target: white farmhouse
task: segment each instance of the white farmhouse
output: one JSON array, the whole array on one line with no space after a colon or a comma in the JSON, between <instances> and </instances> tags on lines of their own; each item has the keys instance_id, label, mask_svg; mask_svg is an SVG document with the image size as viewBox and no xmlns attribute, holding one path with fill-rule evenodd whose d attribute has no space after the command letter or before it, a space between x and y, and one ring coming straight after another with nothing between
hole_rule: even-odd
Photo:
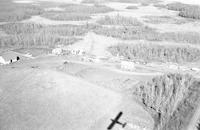
<instances>
[{"instance_id":1,"label":"white farmhouse","mask_svg":"<svg viewBox=\"0 0 200 130\"><path fill-rule=\"evenodd\" d=\"M180 67L176 64L171 64L168 66L169 68L170 69L178 70L179 68Z\"/></svg>"},{"instance_id":2,"label":"white farmhouse","mask_svg":"<svg viewBox=\"0 0 200 130\"><path fill-rule=\"evenodd\" d=\"M22 60L29 59L29 57L27 57L23 54L12 51L7 51L0 54L0 65L4 65L12 63L17 61L17 57L19 57L21 61Z\"/></svg>"},{"instance_id":3,"label":"white farmhouse","mask_svg":"<svg viewBox=\"0 0 200 130\"><path fill-rule=\"evenodd\" d=\"M5 60L1 55L0 57L0 65L10 64L8 63L10 62L5 61Z\"/></svg>"},{"instance_id":4,"label":"white farmhouse","mask_svg":"<svg viewBox=\"0 0 200 130\"><path fill-rule=\"evenodd\" d=\"M200 68L191 68L191 70L196 72L200 72Z\"/></svg>"},{"instance_id":5,"label":"white farmhouse","mask_svg":"<svg viewBox=\"0 0 200 130\"><path fill-rule=\"evenodd\" d=\"M122 70L133 71L135 70L135 66L134 62L125 61L121 61L121 68Z\"/></svg>"},{"instance_id":6,"label":"white farmhouse","mask_svg":"<svg viewBox=\"0 0 200 130\"><path fill-rule=\"evenodd\" d=\"M186 66L179 66L180 70L185 71L189 71L191 69Z\"/></svg>"}]
</instances>

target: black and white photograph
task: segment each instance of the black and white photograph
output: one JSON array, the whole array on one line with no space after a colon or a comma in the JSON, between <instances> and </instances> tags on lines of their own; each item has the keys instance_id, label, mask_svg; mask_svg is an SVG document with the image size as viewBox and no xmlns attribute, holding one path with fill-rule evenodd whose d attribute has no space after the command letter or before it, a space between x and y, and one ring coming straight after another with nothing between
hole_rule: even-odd
<instances>
[{"instance_id":1,"label":"black and white photograph","mask_svg":"<svg viewBox=\"0 0 200 130\"><path fill-rule=\"evenodd\" d=\"M200 130L200 0L0 0L0 130Z\"/></svg>"}]
</instances>

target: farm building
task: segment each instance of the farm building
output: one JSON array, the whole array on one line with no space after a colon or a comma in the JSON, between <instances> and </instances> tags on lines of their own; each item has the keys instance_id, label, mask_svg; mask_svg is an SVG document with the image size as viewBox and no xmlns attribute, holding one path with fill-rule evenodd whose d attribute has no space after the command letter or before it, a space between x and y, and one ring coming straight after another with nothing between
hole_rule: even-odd
<instances>
[{"instance_id":1,"label":"farm building","mask_svg":"<svg viewBox=\"0 0 200 130\"><path fill-rule=\"evenodd\" d=\"M71 52L71 54L76 55L84 55L85 53L86 52L80 49L72 49Z\"/></svg>"},{"instance_id":2,"label":"farm building","mask_svg":"<svg viewBox=\"0 0 200 130\"><path fill-rule=\"evenodd\" d=\"M191 68L191 70L196 72L200 72L200 68Z\"/></svg>"},{"instance_id":3,"label":"farm building","mask_svg":"<svg viewBox=\"0 0 200 130\"><path fill-rule=\"evenodd\" d=\"M121 65L120 66L122 70L130 71L134 71L135 70L135 66L134 62L126 61L121 61Z\"/></svg>"},{"instance_id":4,"label":"farm building","mask_svg":"<svg viewBox=\"0 0 200 130\"><path fill-rule=\"evenodd\" d=\"M6 62L4 58L1 56L0 57L0 65L10 64L8 63L10 62Z\"/></svg>"},{"instance_id":5,"label":"farm building","mask_svg":"<svg viewBox=\"0 0 200 130\"><path fill-rule=\"evenodd\" d=\"M10 64L12 62L16 62L17 60L18 58L18 60L21 59L30 59L22 54L12 51L7 51L0 54L0 63L1 65Z\"/></svg>"},{"instance_id":6,"label":"farm building","mask_svg":"<svg viewBox=\"0 0 200 130\"><path fill-rule=\"evenodd\" d=\"M189 71L191 69L186 66L179 66L180 70L185 71Z\"/></svg>"},{"instance_id":7,"label":"farm building","mask_svg":"<svg viewBox=\"0 0 200 130\"><path fill-rule=\"evenodd\" d=\"M52 50L52 54L55 55L69 54L76 55L84 55L85 53L86 52L80 49L69 49L71 48L64 49L60 48L56 48Z\"/></svg>"}]
</instances>

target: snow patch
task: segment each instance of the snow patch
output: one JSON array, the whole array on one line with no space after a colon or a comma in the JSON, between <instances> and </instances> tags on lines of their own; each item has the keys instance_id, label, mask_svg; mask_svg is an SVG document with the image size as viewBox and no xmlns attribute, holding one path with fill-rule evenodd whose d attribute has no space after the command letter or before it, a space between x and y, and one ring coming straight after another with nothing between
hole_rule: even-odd
<instances>
[{"instance_id":1,"label":"snow patch","mask_svg":"<svg viewBox=\"0 0 200 130\"><path fill-rule=\"evenodd\" d=\"M17 3L21 3L19 4L23 3L25 4L34 3L34 1L32 0L16 0L12 2Z\"/></svg>"},{"instance_id":2,"label":"snow patch","mask_svg":"<svg viewBox=\"0 0 200 130\"><path fill-rule=\"evenodd\" d=\"M117 11L109 12L101 15L106 16L104 15L112 16L121 15L119 16L132 17L137 18L142 21L143 21L144 18L142 17L147 16L163 16L164 13L167 16L176 16L177 14L177 12L175 11L161 9L157 9L159 8L152 6L154 5L150 5L148 6L144 6L140 7L136 10L121 9L121 10L118 9ZM111 7L113 6L108 6ZM122 8L121 6L120 8Z\"/></svg>"},{"instance_id":3,"label":"snow patch","mask_svg":"<svg viewBox=\"0 0 200 130\"><path fill-rule=\"evenodd\" d=\"M65 9L64 8L56 7L54 8L46 8L45 11L64 11Z\"/></svg>"},{"instance_id":4,"label":"snow patch","mask_svg":"<svg viewBox=\"0 0 200 130\"><path fill-rule=\"evenodd\" d=\"M24 22L22 23L33 23L37 24L50 25L62 25L66 24L77 25L83 25L87 23L87 21L62 21L52 20L45 18L44 18L40 16L32 16L30 19L22 21Z\"/></svg>"},{"instance_id":5,"label":"snow patch","mask_svg":"<svg viewBox=\"0 0 200 130\"><path fill-rule=\"evenodd\" d=\"M114 9L119 10L128 10L126 8L129 6L139 6L139 4L127 3L113 2L108 2L110 3L106 3L105 5Z\"/></svg>"}]
</instances>

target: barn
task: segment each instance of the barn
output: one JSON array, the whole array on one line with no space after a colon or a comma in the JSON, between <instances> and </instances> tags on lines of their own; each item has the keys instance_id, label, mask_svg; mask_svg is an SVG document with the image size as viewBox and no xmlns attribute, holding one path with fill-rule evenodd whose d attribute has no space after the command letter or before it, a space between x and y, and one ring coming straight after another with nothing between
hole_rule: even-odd
<instances>
[{"instance_id":1,"label":"barn","mask_svg":"<svg viewBox=\"0 0 200 130\"><path fill-rule=\"evenodd\" d=\"M26 59L30 59L22 54L12 51L7 51L5 52L0 53L0 64L3 65L10 64L12 59L12 62L16 62L17 61L17 57L19 57L21 60Z\"/></svg>"},{"instance_id":2,"label":"barn","mask_svg":"<svg viewBox=\"0 0 200 130\"><path fill-rule=\"evenodd\" d=\"M10 62L6 62L4 58L1 56L0 57L0 65L10 64L8 63Z\"/></svg>"}]
</instances>

